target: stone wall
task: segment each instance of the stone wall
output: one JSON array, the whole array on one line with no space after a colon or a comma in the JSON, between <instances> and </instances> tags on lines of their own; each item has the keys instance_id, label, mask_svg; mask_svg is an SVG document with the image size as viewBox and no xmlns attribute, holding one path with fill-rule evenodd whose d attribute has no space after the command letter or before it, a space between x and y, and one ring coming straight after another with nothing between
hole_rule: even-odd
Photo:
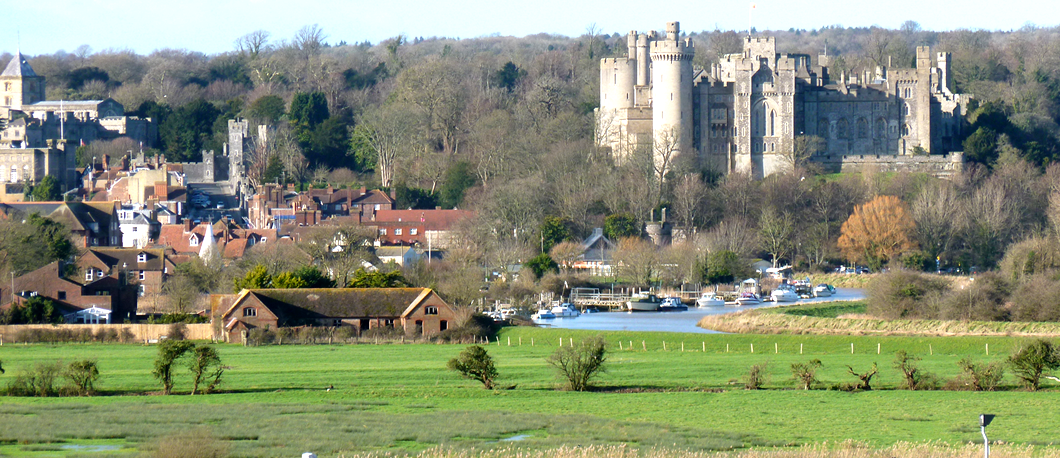
<instances>
[{"instance_id":1,"label":"stone wall","mask_svg":"<svg viewBox=\"0 0 1060 458\"><path fill-rule=\"evenodd\" d=\"M87 324L64 324L60 325L6 325L0 326L0 341L5 345L18 342L18 335L20 331L34 329L59 330L67 330L76 332L87 329L94 334L105 329L112 329L120 333L122 329L128 328L138 342L157 340L160 336L167 335L171 325L167 324L101 324L97 325ZM208 323L200 324L186 324L186 335L189 340L213 340L212 324Z\"/></svg>"},{"instance_id":2,"label":"stone wall","mask_svg":"<svg viewBox=\"0 0 1060 458\"><path fill-rule=\"evenodd\" d=\"M883 172L897 172L902 171L916 173L926 173L939 178L948 178L963 171L963 153L957 152L941 155L855 155L833 156L815 156L811 161L824 167L825 171L834 173L838 172L849 173L863 172L867 169Z\"/></svg>"}]
</instances>

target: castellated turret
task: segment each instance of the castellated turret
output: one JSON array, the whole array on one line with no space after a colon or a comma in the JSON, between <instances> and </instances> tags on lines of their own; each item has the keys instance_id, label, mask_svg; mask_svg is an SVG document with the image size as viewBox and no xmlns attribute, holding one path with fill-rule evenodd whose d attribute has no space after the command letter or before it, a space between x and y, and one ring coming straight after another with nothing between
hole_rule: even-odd
<instances>
[{"instance_id":1,"label":"castellated turret","mask_svg":"<svg viewBox=\"0 0 1060 458\"><path fill-rule=\"evenodd\" d=\"M672 161L676 153L691 150L692 104L692 61L694 53L694 47L690 38L680 39L679 22L668 22L666 28L666 36L651 42L650 53L651 65L653 129L652 135L653 147L657 166L662 165L669 168L669 164L660 164L660 161Z\"/></svg>"}]
</instances>

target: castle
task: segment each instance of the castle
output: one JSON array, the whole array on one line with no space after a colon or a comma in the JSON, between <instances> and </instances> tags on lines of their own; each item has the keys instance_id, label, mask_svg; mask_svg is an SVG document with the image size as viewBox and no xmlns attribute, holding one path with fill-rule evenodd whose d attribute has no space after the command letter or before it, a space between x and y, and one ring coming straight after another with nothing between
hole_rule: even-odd
<instances>
[{"instance_id":1,"label":"castle","mask_svg":"<svg viewBox=\"0 0 1060 458\"><path fill-rule=\"evenodd\" d=\"M777 54L775 38L744 37L744 52L725 55L708 69L693 68L694 44L690 38L681 38L679 22L669 22L664 34L630 32L627 40L628 58L602 58L600 72L601 96L597 117L597 143L610 148L617 163L627 160L638 151L651 151L657 171L671 169L678 156L694 155L694 165L724 173L739 172L759 178L791 167L795 156L807 153L801 137L820 137L819 146L808 159L825 165L826 169L844 170L851 166L873 165L888 169L913 168L944 176L961 168L960 141L969 95L952 93L951 54L940 52L933 58L930 47L916 48L916 68L877 67L874 72L858 75L841 73L836 81L829 76L830 56L819 55L815 64L807 54Z\"/></svg>"}]
</instances>

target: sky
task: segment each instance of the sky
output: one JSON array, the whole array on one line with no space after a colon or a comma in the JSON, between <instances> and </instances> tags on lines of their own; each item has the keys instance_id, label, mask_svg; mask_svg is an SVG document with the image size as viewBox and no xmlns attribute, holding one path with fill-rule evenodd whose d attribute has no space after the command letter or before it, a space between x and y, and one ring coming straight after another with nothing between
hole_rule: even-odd
<instances>
[{"instance_id":1,"label":"sky","mask_svg":"<svg viewBox=\"0 0 1060 458\"><path fill-rule=\"evenodd\" d=\"M1050 28L1060 24L1060 9L1049 6L1049 0L893 0L878 2L834 2L787 0L662 2L619 0L607 1L538 0L518 2L499 0L169 0L51 0L6 2L5 26L0 31L0 52L14 52L19 46L26 55L50 54L62 50L70 52L85 43L95 51L110 49L130 49L144 55L158 49L171 48L215 54L234 50L233 42L239 37L255 30L267 30L274 40L289 40L302 26L319 24L330 43L370 41L373 45L393 36L469 38L492 35L521 37L541 33L580 37L593 24L605 34L664 29L666 21L680 21L682 31L747 30L749 22L758 30L814 29L831 25L851 27L877 26L895 29L908 19L918 22L923 29L941 31L958 29L1015 30L1029 24Z\"/></svg>"}]
</instances>

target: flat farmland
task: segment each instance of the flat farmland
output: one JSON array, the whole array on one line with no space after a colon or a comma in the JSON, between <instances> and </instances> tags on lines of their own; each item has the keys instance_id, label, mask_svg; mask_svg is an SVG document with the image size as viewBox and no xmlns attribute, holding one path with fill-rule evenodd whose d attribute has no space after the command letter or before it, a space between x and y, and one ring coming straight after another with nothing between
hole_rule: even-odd
<instances>
[{"instance_id":1,"label":"flat farmland","mask_svg":"<svg viewBox=\"0 0 1060 458\"><path fill-rule=\"evenodd\" d=\"M961 443L981 441L977 420L979 413L997 414L990 439L1016 444L1046 446L1060 443L1060 387L1048 380L1040 393L1022 391L1010 373L996 392L898 390L901 374L891 366L896 350L919 354L922 368L946 380L959 376L957 361L965 357L984 362L1004 359L1025 340L1007 337L875 337L597 332L508 327L487 347L499 370L498 390L488 391L444 368L446 361L459 353L466 345L416 344L281 346L248 347L217 345L227 369L221 393L189 396L190 376L184 367L177 368L176 395L162 396L151 372L157 348L137 345L3 345L0 354L6 373L0 377L1 386L37 362L96 359L101 373L99 396L75 398L0 398L0 454L19 456L62 456L69 452L61 446L103 444L113 448L101 453L128 454L151 450L160 439L181 431L197 431L227 445L235 456L296 456L311 449L322 456L368 452L418 453L439 445L469 451L488 449L505 439L520 438L507 446L544 451L562 446L664 448L693 452L857 441L880 449L901 441ZM594 392L561 392L554 370L545 361L562 339L565 346L598 333L609 341L609 363ZM789 366L815 358L823 362L818 390L797 390ZM827 388L853 379L846 366L864 373L876 362L879 372L871 392L850 393ZM765 390L744 391L742 380L754 364L767 364Z\"/></svg>"}]
</instances>

